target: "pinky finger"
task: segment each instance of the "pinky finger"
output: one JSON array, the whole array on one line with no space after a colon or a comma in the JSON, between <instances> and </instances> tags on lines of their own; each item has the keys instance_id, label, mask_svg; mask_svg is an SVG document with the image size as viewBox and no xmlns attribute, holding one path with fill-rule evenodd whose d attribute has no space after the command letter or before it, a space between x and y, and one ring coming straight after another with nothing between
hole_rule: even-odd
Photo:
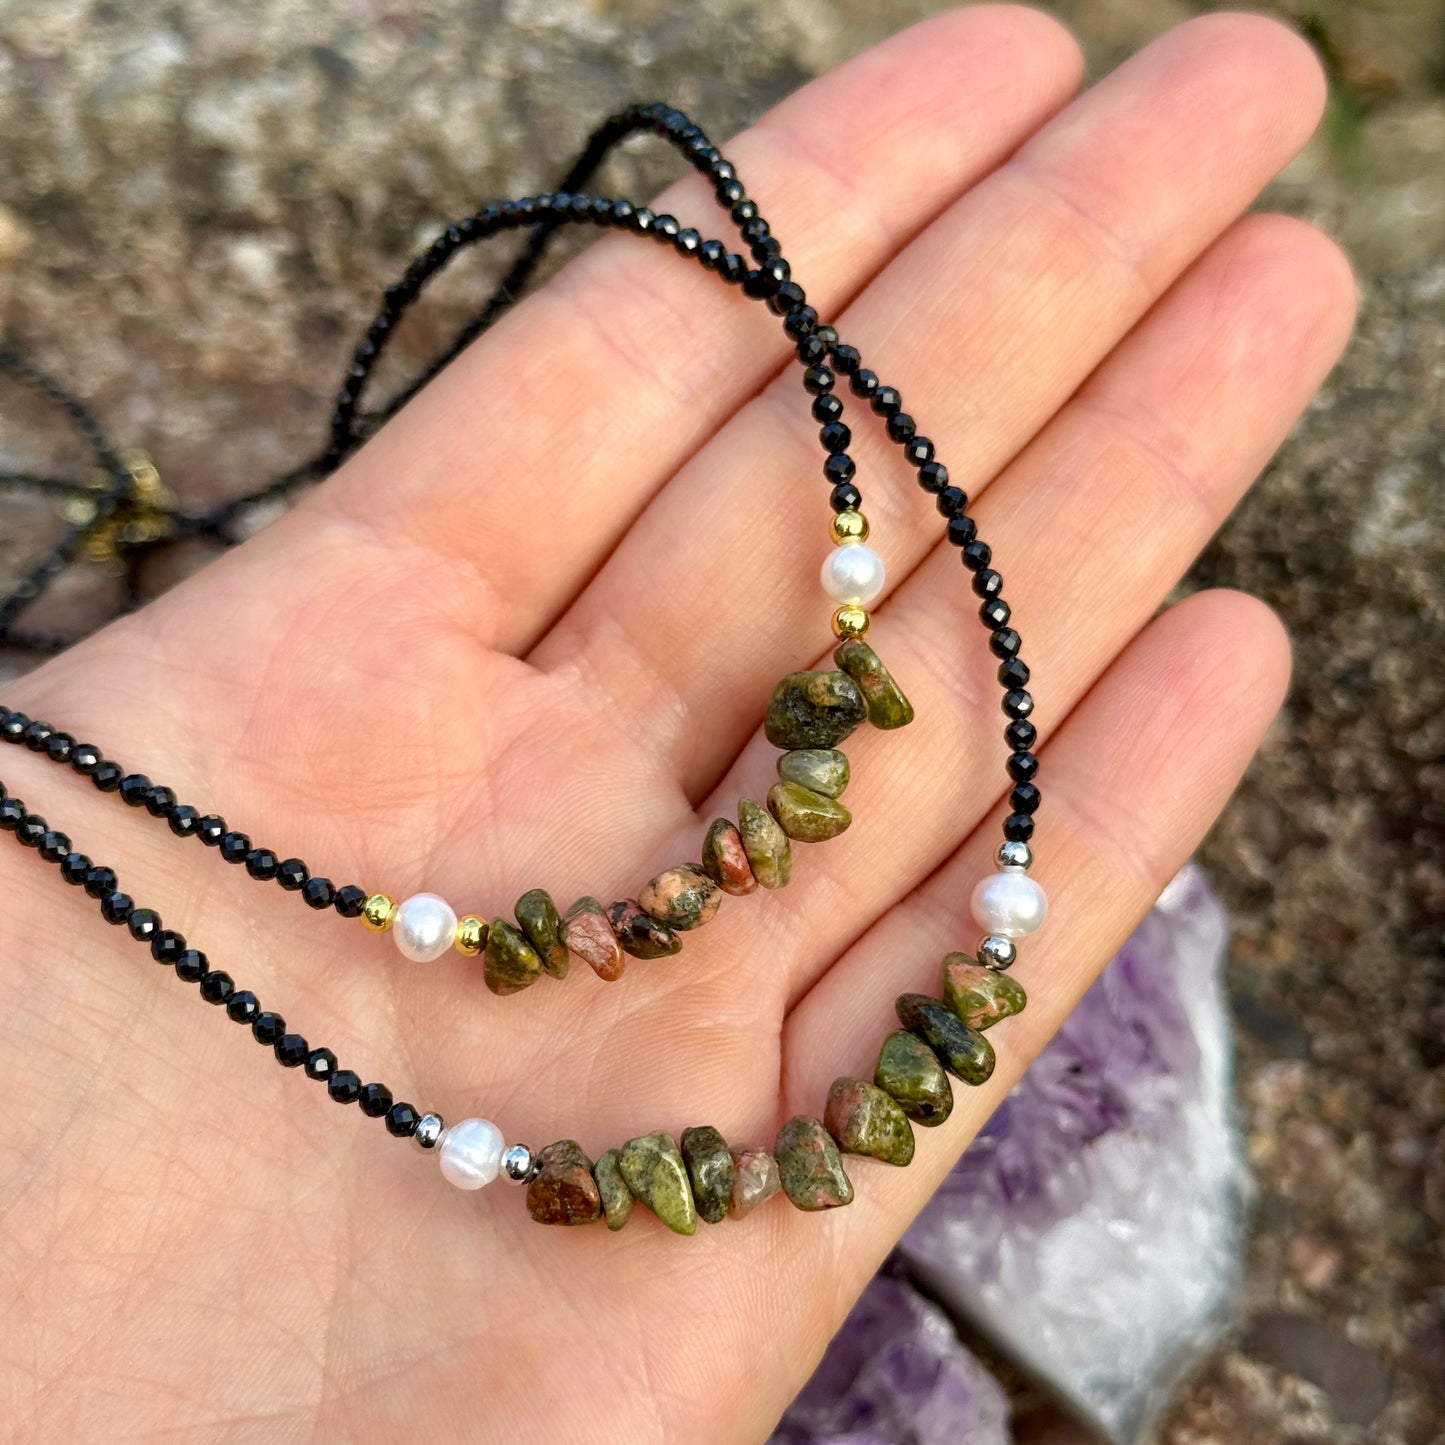
<instances>
[{"instance_id":1,"label":"pinky finger","mask_svg":"<svg viewBox=\"0 0 1445 1445\"><path fill-rule=\"evenodd\" d=\"M1029 992L1029 1008L989 1033L999 1055L995 1076L981 1088L958 1087L952 1117L940 1128L922 1130L913 1166L903 1172L864 1160L849 1161L859 1197L845 1218L849 1245L830 1257L854 1262L858 1277L839 1286L858 1290L973 1137L1202 839L1228 799L1282 702L1289 671L1289 647L1282 625L1265 606L1239 593L1213 592L1191 596L1144 630L1077 706L1044 752L1040 774L1044 792L1033 874L1049 893L1049 918L1039 933L1024 941L1013 974ZM941 957L952 949L971 951L980 931L967 914L970 891L994 866L1001 811L973 833L941 869L873 926L798 1003L785 1024L783 1114L818 1112L832 1080L840 1072L871 1078L879 1044L893 1018L893 997L905 991L939 992Z\"/></svg>"}]
</instances>

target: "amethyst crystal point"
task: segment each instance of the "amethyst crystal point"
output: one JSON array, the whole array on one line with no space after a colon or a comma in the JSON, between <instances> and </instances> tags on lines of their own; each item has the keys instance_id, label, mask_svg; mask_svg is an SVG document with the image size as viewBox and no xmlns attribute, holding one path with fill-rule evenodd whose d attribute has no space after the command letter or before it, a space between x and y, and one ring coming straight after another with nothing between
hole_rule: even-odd
<instances>
[{"instance_id":1,"label":"amethyst crystal point","mask_svg":"<svg viewBox=\"0 0 1445 1445\"><path fill-rule=\"evenodd\" d=\"M961 1345L949 1319L887 1266L868 1287L806 1387L786 1412L772 1439L773 1445L896 1445L904 1440L919 1445L1007 1445L1012 1439L1006 1395L996 1379Z\"/></svg>"},{"instance_id":2,"label":"amethyst crystal point","mask_svg":"<svg viewBox=\"0 0 1445 1445\"><path fill-rule=\"evenodd\" d=\"M1179 875L967 1152L900 1246L904 1257L948 1309L988 1334L1017 1364L1053 1388L1084 1419L1114 1442L1136 1441L1166 1405L1172 1388L1209 1348L1234 1309L1239 1279L1239 1242L1247 1175L1230 1110L1228 1015L1219 980L1227 931L1223 915L1200 870L1191 866Z\"/></svg>"}]
</instances>

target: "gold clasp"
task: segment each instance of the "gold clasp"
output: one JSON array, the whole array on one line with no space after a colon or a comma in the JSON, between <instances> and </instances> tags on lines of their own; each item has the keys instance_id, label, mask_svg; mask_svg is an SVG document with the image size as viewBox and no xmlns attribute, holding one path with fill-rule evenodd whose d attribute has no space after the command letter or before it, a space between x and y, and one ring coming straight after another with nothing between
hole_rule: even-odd
<instances>
[{"instance_id":1,"label":"gold clasp","mask_svg":"<svg viewBox=\"0 0 1445 1445\"><path fill-rule=\"evenodd\" d=\"M164 484L153 461L143 450L133 449L119 456L127 477L127 487L113 510L102 521L96 521L100 511L97 501L86 495L77 495L65 503L61 514L70 525L90 528L84 543L84 553L89 560L102 563L118 561L123 551L163 539L173 533L175 499ZM92 470L88 484L92 491L103 493L112 487L112 475L100 469Z\"/></svg>"}]
</instances>

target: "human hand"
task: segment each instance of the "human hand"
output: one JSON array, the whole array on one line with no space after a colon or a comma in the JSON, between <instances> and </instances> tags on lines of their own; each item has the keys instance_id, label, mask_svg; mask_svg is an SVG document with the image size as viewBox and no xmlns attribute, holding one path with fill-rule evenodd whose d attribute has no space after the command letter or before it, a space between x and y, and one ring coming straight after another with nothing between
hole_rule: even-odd
<instances>
[{"instance_id":1,"label":"human hand","mask_svg":"<svg viewBox=\"0 0 1445 1445\"><path fill-rule=\"evenodd\" d=\"M446 1188L430 1162L285 1070L111 931L35 857L0 849L7 918L3 1006L4 1415L21 1439L147 1435L706 1442L762 1439L880 1260L1217 814L1281 700L1289 662L1279 623L1248 598L1203 594L1149 619L1309 400L1348 336L1354 287L1334 245L1300 222L1239 213L1308 137L1324 99L1319 68L1301 41L1261 18L1215 16L1180 27L1076 101L1077 47L1036 12L980 6L930 20L812 84L726 149L781 237L812 302L904 397L975 504L1024 637L1044 745L1037 871L1052 912L1015 969L1032 1002L993 1034L1000 1066L920 1143L909 1169L849 1160L857 1201L821 1217L773 1204L684 1241L642 1215L623 1232L539 1228L503 1183L474 1196ZM492 915L529 887L624 898L661 867L695 857L706 824L771 783L773 754L757 731L773 683L820 654L828 610L815 580L828 535L813 427L777 325L700 271L625 238L606 238L510 315L294 512L190 582L9 688L7 701L97 744L286 855L399 898L424 887ZM853 829L825 847L802 847L790 888L729 903L676 959L634 964L616 985L582 972L502 1000L482 988L479 962L402 963L391 944L311 913L17 749L0 756L6 782L294 1027L421 1106L496 1119L512 1139L579 1138L592 1154L653 1129L715 1123L732 1142L769 1142L783 1117L818 1110L834 1076L870 1072L898 992L936 989L939 958L974 941L966 894L991 865L1005 773L991 657L957 558L879 427L859 423L853 450L891 585L872 637L919 711L907 732L854 737ZM702 184L686 180L664 203L682 219L723 229Z\"/></svg>"}]
</instances>

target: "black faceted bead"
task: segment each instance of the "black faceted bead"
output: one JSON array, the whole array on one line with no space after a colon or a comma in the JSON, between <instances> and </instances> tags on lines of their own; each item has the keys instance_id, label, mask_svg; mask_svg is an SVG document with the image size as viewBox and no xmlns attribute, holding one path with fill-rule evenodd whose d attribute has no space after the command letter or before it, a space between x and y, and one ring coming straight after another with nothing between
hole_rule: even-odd
<instances>
[{"instance_id":1,"label":"black faceted bead","mask_svg":"<svg viewBox=\"0 0 1445 1445\"><path fill-rule=\"evenodd\" d=\"M219 815L206 815L200 819L196 829L196 835L205 846L212 847L219 846L229 831L225 822Z\"/></svg>"},{"instance_id":2,"label":"black faceted bead","mask_svg":"<svg viewBox=\"0 0 1445 1445\"><path fill-rule=\"evenodd\" d=\"M154 935L151 941L151 953L156 962L166 965L173 966L186 949L186 941L180 934L172 930L164 929Z\"/></svg>"},{"instance_id":3,"label":"black faceted bead","mask_svg":"<svg viewBox=\"0 0 1445 1445\"><path fill-rule=\"evenodd\" d=\"M384 1084L372 1082L362 1086L359 1095L359 1101L362 1112L369 1117L379 1117L388 1113L393 1103L393 1097L390 1090Z\"/></svg>"},{"instance_id":4,"label":"black faceted bead","mask_svg":"<svg viewBox=\"0 0 1445 1445\"><path fill-rule=\"evenodd\" d=\"M814 366L825 362L827 358L828 348L820 337L813 333L798 340L797 351L798 360L805 366Z\"/></svg>"},{"instance_id":5,"label":"black faceted bead","mask_svg":"<svg viewBox=\"0 0 1445 1445\"><path fill-rule=\"evenodd\" d=\"M739 232L745 242L751 243L762 238L770 233L770 225L757 211L755 206L752 212L739 226Z\"/></svg>"},{"instance_id":6,"label":"black faceted bead","mask_svg":"<svg viewBox=\"0 0 1445 1445\"><path fill-rule=\"evenodd\" d=\"M815 329L819 320L817 311L811 306L804 305L796 307L788 313L784 319L784 331L795 340ZM831 389L831 382L829 387L820 389Z\"/></svg>"},{"instance_id":7,"label":"black faceted bead","mask_svg":"<svg viewBox=\"0 0 1445 1445\"><path fill-rule=\"evenodd\" d=\"M730 219L740 228L759 214L756 202L746 198L741 200L733 206L730 212Z\"/></svg>"},{"instance_id":8,"label":"black faceted bead","mask_svg":"<svg viewBox=\"0 0 1445 1445\"><path fill-rule=\"evenodd\" d=\"M831 350L836 344L838 339L836 330L832 325L824 324L818 326L814 334Z\"/></svg>"},{"instance_id":9,"label":"black faceted bead","mask_svg":"<svg viewBox=\"0 0 1445 1445\"><path fill-rule=\"evenodd\" d=\"M67 733L57 732L48 739L45 750L51 760L61 763L68 762L75 745L73 737Z\"/></svg>"},{"instance_id":10,"label":"black faceted bead","mask_svg":"<svg viewBox=\"0 0 1445 1445\"><path fill-rule=\"evenodd\" d=\"M1010 841L1026 842L1031 838L1034 831L1034 820L1031 815L1020 813L1011 814L1006 820L1003 829L1005 838Z\"/></svg>"},{"instance_id":11,"label":"black faceted bead","mask_svg":"<svg viewBox=\"0 0 1445 1445\"><path fill-rule=\"evenodd\" d=\"M234 992L226 1005L226 1011L229 1018L235 1022L245 1024L252 1024L259 1015L259 1002L256 996L248 990Z\"/></svg>"},{"instance_id":12,"label":"black faceted bead","mask_svg":"<svg viewBox=\"0 0 1445 1445\"><path fill-rule=\"evenodd\" d=\"M935 448L931 440L927 437L915 436L904 445L904 456L915 468L926 464L934 458Z\"/></svg>"},{"instance_id":13,"label":"black faceted bead","mask_svg":"<svg viewBox=\"0 0 1445 1445\"><path fill-rule=\"evenodd\" d=\"M395 1102L386 1113L386 1127L391 1134L400 1137L409 1137L414 1134L421 1117L418 1111L411 1104L404 1102Z\"/></svg>"},{"instance_id":14,"label":"black faceted bead","mask_svg":"<svg viewBox=\"0 0 1445 1445\"><path fill-rule=\"evenodd\" d=\"M0 738L7 742L16 743L21 742L30 723L28 716L18 712L8 712L0 724Z\"/></svg>"},{"instance_id":15,"label":"black faceted bead","mask_svg":"<svg viewBox=\"0 0 1445 1445\"><path fill-rule=\"evenodd\" d=\"M336 910L341 917L354 918L361 916L367 897L366 891L355 885L347 885L337 890L334 905Z\"/></svg>"},{"instance_id":16,"label":"black faceted bead","mask_svg":"<svg viewBox=\"0 0 1445 1445\"><path fill-rule=\"evenodd\" d=\"M336 889L328 878L307 878L301 887L302 897L308 906L317 910L323 910L332 906L336 900Z\"/></svg>"},{"instance_id":17,"label":"black faceted bead","mask_svg":"<svg viewBox=\"0 0 1445 1445\"><path fill-rule=\"evenodd\" d=\"M817 396L813 401L811 409L814 420L821 424L828 424L840 419L844 409L841 399L831 393Z\"/></svg>"},{"instance_id":18,"label":"black faceted bead","mask_svg":"<svg viewBox=\"0 0 1445 1445\"><path fill-rule=\"evenodd\" d=\"M187 949L176 959L174 967L176 975L181 981L193 983L197 982L208 974L209 964L206 955L199 950Z\"/></svg>"},{"instance_id":19,"label":"black faceted bead","mask_svg":"<svg viewBox=\"0 0 1445 1445\"><path fill-rule=\"evenodd\" d=\"M856 347L844 344L832 347L833 365L840 374L850 376L856 372L861 364L861 355Z\"/></svg>"},{"instance_id":20,"label":"black faceted bead","mask_svg":"<svg viewBox=\"0 0 1445 1445\"><path fill-rule=\"evenodd\" d=\"M278 866L275 877L285 891L300 891L309 879L309 871L301 860L293 858L285 861Z\"/></svg>"},{"instance_id":21,"label":"black faceted bead","mask_svg":"<svg viewBox=\"0 0 1445 1445\"><path fill-rule=\"evenodd\" d=\"M781 283L767 302L768 309L778 316L788 318L792 312L806 305L806 294L802 286L789 278ZM794 335L795 340L810 333L814 327L806 324L806 318L800 318L800 323L805 328ZM771 247L761 255L754 251L756 259L761 262L767 260L772 253ZM813 319L816 325L816 312Z\"/></svg>"},{"instance_id":22,"label":"black faceted bead","mask_svg":"<svg viewBox=\"0 0 1445 1445\"><path fill-rule=\"evenodd\" d=\"M176 795L171 788L156 784L147 790L144 800L144 804L150 814L156 817L168 817L177 805Z\"/></svg>"},{"instance_id":23,"label":"black faceted bead","mask_svg":"<svg viewBox=\"0 0 1445 1445\"><path fill-rule=\"evenodd\" d=\"M77 744L71 750L69 760L72 769L82 775L91 775L103 760L103 755L98 747L88 744Z\"/></svg>"},{"instance_id":24,"label":"black faceted bead","mask_svg":"<svg viewBox=\"0 0 1445 1445\"><path fill-rule=\"evenodd\" d=\"M851 429L840 420L824 425L820 431L820 441L826 451L830 453L845 452L851 442L852 436Z\"/></svg>"},{"instance_id":25,"label":"black faceted bead","mask_svg":"<svg viewBox=\"0 0 1445 1445\"><path fill-rule=\"evenodd\" d=\"M91 780L98 790L108 794L118 791L123 775L123 769L113 761L102 759L90 773Z\"/></svg>"},{"instance_id":26,"label":"black faceted bead","mask_svg":"<svg viewBox=\"0 0 1445 1445\"><path fill-rule=\"evenodd\" d=\"M990 568L982 568L975 573L972 580L972 588L975 594L983 598L990 598L997 597L1001 592L1003 581L1001 574Z\"/></svg>"},{"instance_id":27,"label":"black faceted bead","mask_svg":"<svg viewBox=\"0 0 1445 1445\"><path fill-rule=\"evenodd\" d=\"M85 855L73 852L61 860L60 869L63 880L73 886L80 886L84 884L92 866L91 860Z\"/></svg>"},{"instance_id":28,"label":"black faceted bead","mask_svg":"<svg viewBox=\"0 0 1445 1445\"><path fill-rule=\"evenodd\" d=\"M292 1068L303 1065L310 1054L310 1048L305 1038L299 1034L287 1033L274 1044L274 1053L279 1062L285 1067Z\"/></svg>"},{"instance_id":29,"label":"black faceted bead","mask_svg":"<svg viewBox=\"0 0 1445 1445\"><path fill-rule=\"evenodd\" d=\"M682 228L679 221L667 212L655 217L652 227L652 234L661 240L673 240L679 235Z\"/></svg>"},{"instance_id":30,"label":"black faceted bead","mask_svg":"<svg viewBox=\"0 0 1445 1445\"><path fill-rule=\"evenodd\" d=\"M781 286L790 279L790 265L778 255L773 254L768 259L759 261L759 270L768 296L776 293ZM807 307L796 307L789 314L789 320L800 310L812 311ZM817 323L817 316L815 311L811 320L807 324L809 329ZM789 330L789 334L795 337L802 333ZM757 248L754 248L754 255L758 256Z\"/></svg>"},{"instance_id":31,"label":"black faceted bead","mask_svg":"<svg viewBox=\"0 0 1445 1445\"><path fill-rule=\"evenodd\" d=\"M14 831L18 839L25 847L38 848L46 835L50 831L45 820L37 814L26 814L19 822Z\"/></svg>"},{"instance_id":32,"label":"black faceted bead","mask_svg":"<svg viewBox=\"0 0 1445 1445\"><path fill-rule=\"evenodd\" d=\"M337 1058L333 1051L324 1047L317 1047L310 1052L305 1063L305 1071L308 1077L319 1080L328 1079L337 1069Z\"/></svg>"},{"instance_id":33,"label":"black faceted bead","mask_svg":"<svg viewBox=\"0 0 1445 1445\"><path fill-rule=\"evenodd\" d=\"M1006 689L1025 687L1030 678L1030 670L1027 664L1016 656L1003 661L998 668L997 677L999 684Z\"/></svg>"},{"instance_id":34,"label":"black faceted bead","mask_svg":"<svg viewBox=\"0 0 1445 1445\"><path fill-rule=\"evenodd\" d=\"M24 744L29 750L37 752L45 751L49 741L55 731L49 724L39 720L35 720L29 723L24 732L23 737Z\"/></svg>"},{"instance_id":35,"label":"black faceted bead","mask_svg":"<svg viewBox=\"0 0 1445 1445\"><path fill-rule=\"evenodd\" d=\"M99 900L116 889L117 875L113 869L103 866L93 866L87 871L84 881L85 890L90 897Z\"/></svg>"},{"instance_id":36,"label":"black faceted bead","mask_svg":"<svg viewBox=\"0 0 1445 1445\"><path fill-rule=\"evenodd\" d=\"M905 412L897 412L887 416L886 429L888 437L896 443L902 443L911 439L916 432L916 425L912 416ZM876 410L879 396L884 393L881 391L873 397L873 404Z\"/></svg>"},{"instance_id":37,"label":"black faceted bead","mask_svg":"<svg viewBox=\"0 0 1445 1445\"><path fill-rule=\"evenodd\" d=\"M990 633L990 647L994 654L1002 659L1007 659L1016 656L1021 646L1021 638L1015 629L1003 628Z\"/></svg>"},{"instance_id":38,"label":"black faceted bead","mask_svg":"<svg viewBox=\"0 0 1445 1445\"><path fill-rule=\"evenodd\" d=\"M361 1091L361 1082L359 1076L350 1070L338 1070L327 1081L328 1093L333 1101L344 1104L349 1104L357 1101Z\"/></svg>"},{"instance_id":39,"label":"black faceted bead","mask_svg":"<svg viewBox=\"0 0 1445 1445\"><path fill-rule=\"evenodd\" d=\"M719 182L715 188L715 195L720 205L727 207L744 199L746 193L741 183L734 178Z\"/></svg>"},{"instance_id":40,"label":"black faceted bead","mask_svg":"<svg viewBox=\"0 0 1445 1445\"><path fill-rule=\"evenodd\" d=\"M859 510L862 503L861 491L851 482L845 482L834 487L830 495L830 506L835 513Z\"/></svg>"},{"instance_id":41,"label":"black faceted bead","mask_svg":"<svg viewBox=\"0 0 1445 1445\"><path fill-rule=\"evenodd\" d=\"M903 401L901 394L896 388L880 384L871 392L870 405L875 413L886 418L893 418L901 412Z\"/></svg>"},{"instance_id":42,"label":"black faceted bead","mask_svg":"<svg viewBox=\"0 0 1445 1445\"><path fill-rule=\"evenodd\" d=\"M675 248L681 255L696 255L700 248L702 243L701 233L692 228L685 228L678 232L673 242Z\"/></svg>"},{"instance_id":43,"label":"black faceted bead","mask_svg":"<svg viewBox=\"0 0 1445 1445\"><path fill-rule=\"evenodd\" d=\"M781 243L774 236L767 236L753 242L749 249L756 262L761 266L775 258L780 258L782 253Z\"/></svg>"},{"instance_id":44,"label":"black faceted bead","mask_svg":"<svg viewBox=\"0 0 1445 1445\"><path fill-rule=\"evenodd\" d=\"M952 519L963 514L968 504L968 496L962 489L949 485L937 494L935 504L940 515L948 519Z\"/></svg>"},{"instance_id":45,"label":"black faceted bead","mask_svg":"<svg viewBox=\"0 0 1445 1445\"><path fill-rule=\"evenodd\" d=\"M1006 693L1002 701L1003 712L1012 719L1025 719L1031 714L1034 704L1031 694L1022 689L1014 689Z\"/></svg>"},{"instance_id":46,"label":"black faceted bead","mask_svg":"<svg viewBox=\"0 0 1445 1445\"><path fill-rule=\"evenodd\" d=\"M69 836L54 830L48 830L42 837L38 845L39 852L46 861L59 864L71 853L72 846Z\"/></svg>"},{"instance_id":47,"label":"black faceted bead","mask_svg":"<svg viewBox=\"0 0 1445 1445\"><path fill-rule=\"evenodd\" d=\"M1032 748L1037 740L1037 730L1035 725L1025 720L1015 720L1006 727L1004 737L1010 748L1016 751L1024 751Z\"/></svg>"},{"instance_id":48,"label":"black faceted bead","mask_svg":"<svg viewBox=\"0 0 1445 1445\"><path fill-rule=\"evenodd\" d=\"M1038 770L1038 758L1034 753L1027 751L1019 751L1011 754L1007 766L1008 774L1017 782L1031 782ZM1015 811L1032 811L1032 809L1015 806Z\"/></svg>"},{"instance_id":49,"label":"black faceted bead","mask_svg":"<svg viewBox=\"0 0 1445 1445\"><path fill-rule=\"evenodd\" d=\"M834 452L827 456L823 464L823 473L826 480L833 485L851 481L856 474L856 464L849 454L842 452Z\"/></svg>"},{"instance_id":50,"label":"black faceted bead","mask_svg":"<svg viewBox=\"0 0 1445 1445\"><path fill-rule=\"evenodd\" d=\"M982 603L979 609L979 615L983 622L993 630L1000 629L1006 625L1011 615L1010 605L1000 597L992 597Z\"/></svg>"},{"instance_id":51,"label":"black faceted bead","mask_svg":"<svg viewBox=\"0 0 1445 1445\"><path fill-rule=\"evenodd\" d=\"M245 866L251 877L260 881L269 881L275 878L281 862L273 851L262 848L254 848L247 852L245 859Z\"/></svg>"},{"instance_id":52,"label":"black faceted bead","mask_svg":"<svg viewBox=\"0 0 1445 1445\"><path fill-rule=\"evenodd\" d=\"M200 816L196 809L188 805L177 804L168 815L168 824L172 833L179 837L188 837L197 834Z\"/></svg>"},{"instance_id":53,"label":"black faceted bead","mask_svg":"<svg viewBox=\"0 0 1445 1445\"><path fill-rule=\"evenodd\" d=\"M245 862L251 851L251 841L247 835L237 832L227 832L220 842L221 855L228 863L240 864Z\"/></svg>"},{"instance_id":54,"label":"black faceted bead","mask_svg":"<svg viewBox=\"0 0 1445 1445\"><path fill-rule=\"evenodd\" d=\"M871 396L881 385L878 375L869 369L861 368L854 372L850 378L850 386L855 395L866 398Z\"/></svg>"},{"instance_id":55,"label":"black faceted bead","mask_svg":"<svg viewBox=\"0 0 1445 1445\"><path fill-rule=\"evenodd\" d=\"M734 252L726 252L717 266L717 272L726 281L732 284L737 284L745 282L749 274L748 266L744 257Z\"/></svg>"},{"instance_id":56,"label":"black faceted bead","mask_svg":"<svg viewBox=\"0 0 1445 1445\"><path fill-rule=\"evenodd\" d=\"M1010 806L1019 814L1032 814L1037 811L1041 801L1040 790L1032 782L1022 782L1011 791L1009 799Z\"/></svg>"},{"instance_id":57,"label":"black faceted bead","mask_svg":"<svg viewBox=\"0 0 1445 1445\"><path fill-rule=\"evenodd\" d=\"M266 1046L274 1046L286 1032L285 1020L280 1014L270 1011L264 1011L257 1014L251 1023L253 1037L260 1043Z\"/></svg>"},{"instance_id":58,"label":"black faceted bead","mask_svg":"<svg viewBox=\"0 0 1445 1445\"><path fill-rule=\"evenodd\" d=\"M742 286L745 295L755 299L765 299L770 293L769 283L760 270L749 270L743 279Z\"/></svg>"},{"instance_id":59,"label":"black faceted bead","mask_svg":"<svg viewBox=\"0 0 1445 1445\"><path fill-rule=\"evenodd\" d=\"M122 799L128 806L139 807L146 803L148 793L153 785L148 777L142 774L131 774L122 778L119 789Z\"/></svg>"},{"instance_id":60,"label":"black faceted bead","mask_svg":"<svg viewBox=\"0 0 1445 1445\"><path fill-rule=\"evenodd\" d=\"M803 384L806 391L815 396L832 391L836 380L833 372L825 366L808 367L803 373Z\"/></svg>"},{"instance_id":61,"label":"black faceted bead","mask_svg":"<svg viewBox=\"0 0 1445 1445\"><path fill-rule=\"evenodd\" d=\"M976 540L964 546L961 554L964 565L970 569L976 571L987 567L991 561L992 556L991 549L986 543Z\"/></svg>"},{"instance_id":62,"label":"black faceted bead","mask_svg":"<svg viewBox=\"0 0 1445 1445\"><path fill-rule=\"evenodd\" d=\"M721 240L710 239L703 242L699 250L699 258L704 267L709 270L716 270L727 251Z\"/></svg>"},{"instance_id":63,"label":"black faceted bead","mask_svg":"<svg viewBox=\"0 0 1445 1445\"><path fill-rule=\"evenodd\" d=\"M112 891L100 899L101 913L106 922L116 925L125 924L134 908L134 901L130 896L118 891Z\"/></svg>"},{"instance_id":64,"label":"black faceted bead","mask_svg":"<svg viewBox=\"0 0 1445 1445\"><path fill-rule=\"evenodd\" d=\"M14 832L28 812L23 801L6 795L0 802L0 830Z\"/></svg>"},{"instance_id":65,"label":"black faceted bead","mask_svg":"<svg viewBox=\"0 0 1445 1445\"><path fill-rule=\"evenodd\" d=\"M139 942L150 942L161 932L162 926L160 917L153 909L139 908L131 911L127 920L127 925L132 937Z\"/></svg>"}]
</instances>

